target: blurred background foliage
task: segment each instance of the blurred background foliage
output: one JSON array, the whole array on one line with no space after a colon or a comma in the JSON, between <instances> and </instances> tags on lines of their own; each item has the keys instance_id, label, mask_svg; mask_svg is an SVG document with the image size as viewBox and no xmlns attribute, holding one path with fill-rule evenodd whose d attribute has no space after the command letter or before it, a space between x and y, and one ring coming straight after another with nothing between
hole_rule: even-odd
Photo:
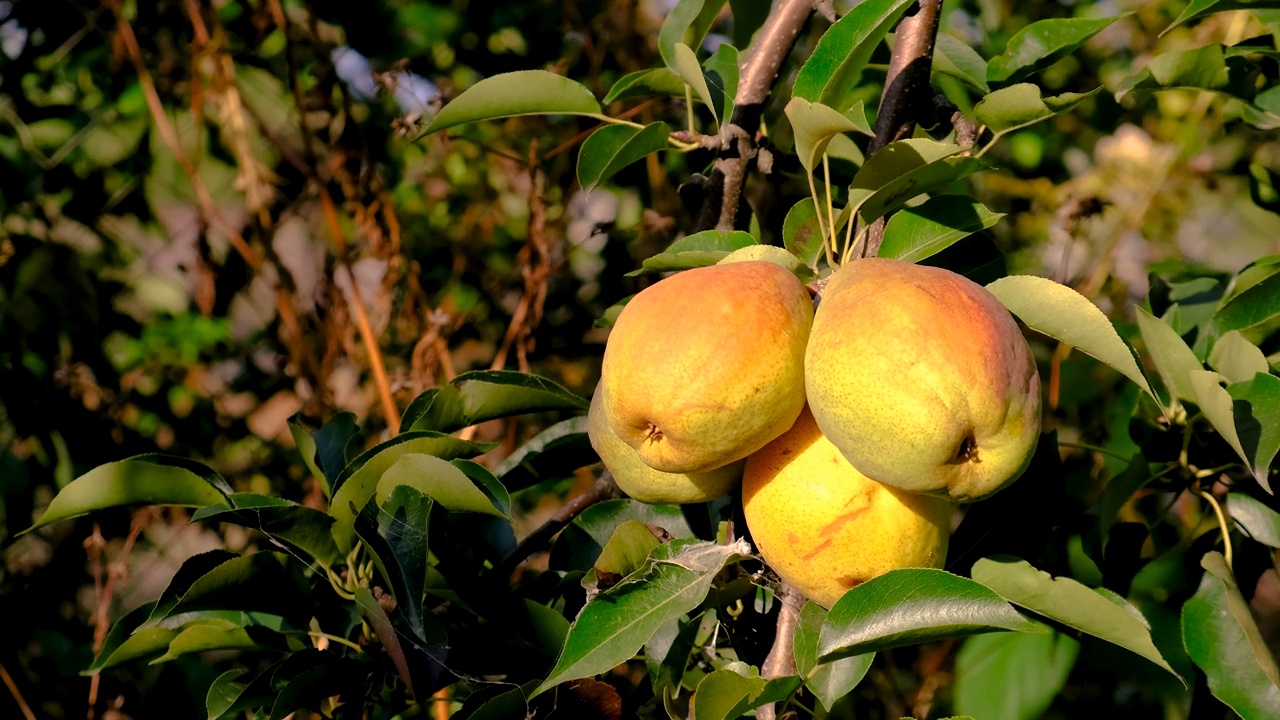
<instances>
[{"instance_id":1,"label":"blurred background foliage","mask_svg":"<svg viewBox=\"0 0 1280 720\"><path fill-rule=\"evenodd\" d=\"M601 98L619 76L658 64L656 33L671 3L660 0L473 2L286 0L0 1L0 615L5 619L0 664L43 718L83 717L91 699L118 717L196 717L215 671L199 660L117 669L92 682L81 675L110 620L158 594L184 558L217 547L241 550L253 540L240 528L191 525L186 512L100 514L17 539L58 489L94 465L157 450L203 460L241 489L319 502L319 490L294 452L286 421L297 412L316 425L345 410L362 418L366 445L379 441L416 394L469 369L536 370L586 397L595 385L605 335L596 318L648 280L622 277L692 226L700 202L679 187L709 165L710 153L653 155L586 195L574 181L575 150L596 121L570 117L513 118L413 140L441 104L484 77L517 69L550 69L581 80ZM1071 284L1130 328L1129 308L1152 290L1153 269L1175 293L1222 292L1218 280L1280 247L1274 187L1280 156L1276 135L1240 122L1240 105L1192 90L1116 96L1104 90L1070 113L1010 136L989 155L997 168L971 180L977 199L1007 216L996 228L953 250ZM990 58L1027 22L1052 17L1129 15L1039 76L1046 94L1110 89L1159 52L1280 33L1280 16L1224 12L1160 35L1183 8L1171 0L1057 1L947 0L942 33ZM1079 354L1063 358L1044 343L1041 360L1051 369L1051 411L1061 440L1133 452L1126 425L1138 397L1117 375ZM926 680L945 694L948 649L895 653L859 692L876 695L886 717L909 712ZM787 208L809 193L802 171L781 155L774 173L748 187L764 241L777 237ZM1067 487L1082 506L1124 463L1079 450L1066 457ZM584 472L516 495L525 532L592 476ZM540 428L537 417L479 427L477 438L502 443L489 457L496 462ZM682 99L615 102L610 114L683 123ZM1115 703L1078 676L1063 694L1072 716ZM1164 544L1188 543L1211 528L1188 501L1180 530ZM1275 572L1260 572L1255 607L1277 608ZM1163 688L1133 685L1131 708L1157 708ZM1147 579L1152 599L1193 590L1161 575ZM963 111L978 97L946 79L939 82ZM826 23L816 17L796 50L803 59ZM735 36L727 8L709 41ZM866 74L883 77L887 55L882 47ZM0 716L18 716L10 693L0 693ZM1274 613L1262 626L1273 645L1280 627ZM379 364L395 409L380 401ZM769 129L780 148L789 145L784 124ZM774 97L769 117L780 117L786 93Z\"/></svg>"}]
</instances>

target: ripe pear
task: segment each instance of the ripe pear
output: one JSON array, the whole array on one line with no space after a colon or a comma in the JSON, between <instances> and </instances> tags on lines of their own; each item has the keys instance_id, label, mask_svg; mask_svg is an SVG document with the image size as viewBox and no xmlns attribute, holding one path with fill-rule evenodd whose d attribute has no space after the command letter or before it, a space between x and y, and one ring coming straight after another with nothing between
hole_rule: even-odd
<instances>
[{"instance_id":1,"label":"ripe pear","mask_svg":"<svg viewBox=\"0 0 1280 720\"><path fill-rule=\"evenodd\" d=\"M829 609L848 589L890 570L905 567L941 567L946 555L952 504L944 498L905 492L884 486L856 470L822 433L807 407L791 429L748 458L742 486L745 518L755 544L769 566L809 598Z\"/></svg>"},{"instance_id":2,"label":"ripe pear","mask_svg":"<svg viewBox=\"0 0 1280 720\"><path fill-rule=\"evenodd\" d=\"M619 438L609 425L603 411L603 387L600 386L593 396L588 415L588 436L592 445L606 467L612 474L619 488L632 498L642 502L660 504L678 504L702 502L725 495L733 489L741 479L745 460L736 461L727 466L703 473L666 473L649 467L633 448Z\"/></svg>"},{"instance_id":3,"label":"ripe pear","mask_svg":"<svg viewBox=\"0 0 1280 720\"><path fill-rule=\"evenodd\" d=\"M661 280L636 295L621 311L608 339L602 366L603 407L611 428L651 467L669 473L704 473L745 457L790 428L804 403L804 353L813 316L812 299L794 274L775 264L760 260L692 269Z\"/></svg>"},{"instance_id":4,"label":"ripe pear","mask_svg":"<svg viewBox=\"0 0 1280 720\"><path fill-rule=\"evenodd\" d=\"M1028 465L1038 440L1041 418L1040 381L1030 347L1010 313L987 289L953 272L890 259L873 258L853 261L834 273L819 303L806 357L806 388L812 412L823 432L856 468L883 483L903 490L942 495L956 502L971 502L988 497L1014 481Z\"/></svg>"}]
</instances>

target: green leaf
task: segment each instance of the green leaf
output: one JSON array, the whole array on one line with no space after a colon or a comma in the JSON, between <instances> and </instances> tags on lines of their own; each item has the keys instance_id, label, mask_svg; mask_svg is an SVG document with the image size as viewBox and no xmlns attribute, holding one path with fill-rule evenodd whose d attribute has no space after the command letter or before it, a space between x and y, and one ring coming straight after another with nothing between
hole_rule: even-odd
<instances>
[{"instance_id":1,"label":"green leaf","mask_svg":"<svg viewBox=\"0 0 1280 720\"><path fill-rule=\"evenodd\" d=\"M1048 279L1032 276L1008 276L986 286L1008 309L1030 328L1067 344L1101 361L1130 379L1155 399L1154 392L1139 368L1131 349L1120 337L1109 319L1090 301L1071 288Z\"/></svg>"},{"instance_id":2,"label":"green leaf","mask_svg":"<svg viewBox=\"0 0 1280 720\"><path fill-rule=\"evenodd\" d=\"M1105 596L1069 578L1053 578L1023 560L1007 558L984 558L975 563L972 570L973 579L990 588L1008 601L1068 626L1134 652L1178 677L1152 642L1149 626L1137 611L1117 596Z\"/></svg>"},{"instance_id":3,"label":"green leaf","mask_svg":"<svg viewBox=\"0 0 1280 720\"><path fill-rule=\"evenodd\" d=\"M1232 330L1219 337L1215 342L1208 358L1209 366L1233 383L1251 381L1257 373L1270 374L1270 368L1265 357L1260 349L1246 339L1238 331Z\"/></svg>"},{"instance_id":4,"label":"green leaf","mask_svg":"<svg viewBox=\"0 0 1280 720\"><path fill-rule=\"evenodd\" d=\"M956 657L954 696L954 710L979 718L1004 718L1010 720L1033 720L1042 716L1064 686L1079 653L1080 643L1067 636L1054 632L1045 634L1001 633L975 636L966 640Z\"/></svg>"},{"instance_id":5,"label":"green leaf","mask_svg":"<svg viewBox=\"0 0 1280 720\"><path fill-rule=\"evenodd\" d=\"M586 416L579 416L555 424L541 432L506 458L495 468L494 473L509 492L514 492L547 480L570 477L575 470L598 462L598 457L590 444L586 431Z\"/></svg>"},{"instance_id":6,"label":"green leaf","mask_svg":"<svg viewBox=\"0 0 1280 720\"><path fill-rule=\"evenodd\" d=\"M819 259L823 254L824 240L815 205L811 196L798 201L788 212L783 223L783 247L811 269L816 269Z\"/></svg>"},{"instance_id":7,"label":"green leaf","mask_svg":"<svg viewBox=\"0 0 1280 720\"><path fill-rule=\"evenodd\" d=\"M910 568L890 571L851 589L832 607L820 632L819 659L824 662L922 642L993 631L1044 632L1044 627L1027 619L990 589L974 581L937 569Z\"/></svg>"},{"instance_id":8,"label":"green leaf","mask_svg":"<svg viewBox=\"0 0 1280 720\"><path fill-rule=\"evenodd\" d=\"M349 474L339 484L329 511L335 521L331 531L339 550L345 554L350 551L354 541L353 523L359 511L373 495L383 474L406 455L428 455L447 460L465 454L478 454L485 447L435 432L408 432L400 435L368 451L352 462L344 472Z\"/></svg>"},{"instance_id":9,"label":"green leaf","mask_svg":"<svg viewBox=\"0 0 1280 720\"><path fill-rule=\"evenodd\" d=\"M434 430L449 432L493 419L522 414L560 410L586 410L589 405L587 401L549 379L533 374L502 370L480 370L459 374L451 383L458 393L461 416L439 427L425 427L429 415L414 420L412 430Z\"/></svg>"},{"instance_id":10,"label":"green leaf","mask_svg":"<svg viewBox=\"0 0 1280 720\"><path fill-rule=\"evenodd\" d=\"M938 33L933 60L932 72L954 77L978 93L984 95L991 92L987 82L987 62L969 45L954 36L944 33Z\"/></svg>"},{"instance_id":11,"label":"green leaf","mask_svg":"<svg viewBox=\"0 0 1280 720\"><path fill-rule=\"evenodd\" d=\"M870 56L889 30L912 2L912 0L865 0L856 5L822 34L813 52L799 70L792 91L792 95L816 103L821 103L842 112L852 106L852 93L858 85L857 81Z\"/></svg>"},{"instance_id":12,"label":"green leaf","mask_svg":"<svg viewBox=\"0 0 1280 720\"><path fill-rule=\"evenodd\" d=\"M677 540L654 549L649 567L636 572L617 586L596 596L582 610L570 630L562 653L547 679L534 691L535 696L560 683L605 672L635 655L662 625L689 612L702 603L716 575L733 557L749 555L749 548L742 541L729 545L719 545L709 542Z\"/></svg>"},{"instance_id":13,"label":"green leaf","mask_svg":"<svg viewBox=\"0 0 1280 720\"><path fill-rule=\"evenodd\" d=\"M894 258L914 263L936 254L971 234L994 226L1005 214L993 212L980 202L964 195L937 195L916 206L903 209L894 215L885 226L883 243L879 252L880 257Z\"/></svg>"},{"instance_id":14,"label":"green leaf","mask_svg":"<svg viewBox=\"0 0 1280 720\"><path fill-rule=\"evenodd\" d=\"M973 157L954 157L965 149L955 144L936 142L925 137L894 142L884 147L867 161L854 177L849 188L849 205L857 209L858 216L864 225L901 207L913 198L942 187L986 167L982 161Z\"/></svg>"},{"instance_id":15,"label":"green leaf","mask_svg":"<svg viewBox=\"0 0 1280 720\"><path fill-rule=\"evenodd\" d=\"M720 123L720 118L718 104L712 95L702 68L693 50L683 43L677 43L674 47L674 63L671 67L692 89L694 94L709 108L716 123Z\"/></svg>"},{"instance_id":16,"label":"green leaf","mask_svg":"<svg viewBox=\"0 0 1280 720\"><path fill-rule=\"evenodd\" d=\"M1227 496L1227 510L1230 516L1253 540L1273 548L1280 548L1280 514L1253 497L1239 492L1230 492Z\"/></svg>"},{"instance_id":17,"label":"green leaf","mask_svg":"<svg viewBox=\"0 0 1280 720\"><path fill-rule=\"evenodd\" d=\"M583 190L588 191L626 167L650 154L666 147L671 128L665 123L657 122L641 128L624 125L608 125L591 134L583 144L579 152L576 175Z\"/></svg>"},{"instance_id":18,"label":"green leaf","mask_svg":"<svg viewBox=\"0 0 1280 720\"><path fill-rule=\"evenodd\" d=\"M360 684L366 681L369 670L365 663L327 651L307 648L287 656L247 683L238 682L242 674L225 673L216 679L205 701L209 720L239 717L247 710L271 711L257 713L256 718L279 718L288 713L282 706L292 704L295 710L308 705L314 708L315 702L324 698L359 690ZM334 668L329 672L323 672L326 667Z\"/></svg>"},{"instance_id":19,"label":"green leaf","mask_svg":"<svg viewBox=\"0 0 1280 720\"><path fill-rule=\"evenodd\" d=\"M692 538L693 534L679 506L648 504L629 499L618 499L595 504L582 513L559 535L551 554L550 567L557 570L588 570L593 566L603 548L620 524L628 520L637 520L647 525L659 527L674 538Z\"/></svg>"},{"instance_id":20,"label":"green leaf","mask_svg":"<svg viewBox=\"0 0 1280 720\"><path fill-rule=\"evenodd\" d=\"M715 19L726 0L678 0L665 19L659 33L658 40L659 52L666 66L676 71L677 55L676 46L681 43L691 48L700 47Z\"/></svg>"},{"instance_id":21,"label":"green leaf","mask_svg":"<svg viewBox=\"0 0 1280 720\"><path fill-rule=\"evenodd\" d=\"M1104 549L1109 539L1110 529L1114 524L1121 510L1135 492L1152 480L1154 476L1151 470L1151 466L1140 453L1135 453L1126 469L1108 482L1099 501L1099 524L1100 540Z\"/></svg>"},{"instance_id":22,"label":"green leaf","mask_svg":"<svg viewBox=\"0 0 1280 720\"><path fill-rule=\"evenodd\" d=\"M407 454L402 456L389 468L385 471L377 482L375 495L380 503L384 503L396 487L411 487L440 504L448 510L480 513L507 518L509 511L509 501L504 488L498 503L479 487L462 467L474 470L462 460L448 461L426 454Z\"/></svg>"},{"instance_id":23,"label":"green leaf","mask_svg":"<svg viewBox=\"0 0 1280 720\"><path fill-rule=\"evenodd\" d=\"M1019 83L990 93L974 107L974 112L979 122L986 125L994 135L992 144L1007 133L1029 126L1071 110L1085 100L1101 91L1101 87L1086 93L1066 93L1046 98L1042 97L1040 88L1030 83Z\"/></svg>"},{"instance_id":24,"label":"green leaf","mask_svg":"<svg viewBox=\"0 0 1280 720\"><path fill-rule=\"evenodd\" d=\"M368 667L356 659L342 657L299 674L283 685L272 703L268 720L284 720L302 709L319 710L321 700L337 696L345 696L363 690Z\"/></svg>"},{"instance_id":25,"label":"green leaf","mask_svg":"<svg viewBox=\"0 0 1280 720\"><path fill-rule=\"evenodd\" d=\"M208 720L215 720L227 713L241 696L249 684L238 681L250 671L246 668L234 668L219 675L210 686L206 694L205 704Z\"/></svg>"},{"instance_id":26,"label":"green leaf","mask_svg":"<svg viewBox=\"0 0 1280 720\"><path fill-rule=\"evenodd\" d=\"M148 627L160 624L167 619L187 613L206 610L238 610L275 615L285 618L297 626L305 627L310 616L309 593L288 566L288 557L274 552L260 552L247 556L237 556L221 551L212 551L194 556L185 562L163 593L144 625Z\"/></svg>"},{"instance_id":27,"label":"green leaf","mask_svg":"<svg viewBox=\"0 0 1280 720\"><path fill-rule=\"evenodd\" d=\"M835 136L848 132L861 132L868 135L873 134L859 102L848 114L843 114L823 104L810 102L800 97L793 97L788 103L784 110L792 125L795 141L796 153L807 172L812 173L818 168L828 145Z\"/></svg>"},{"instance_id":28,"label":"green leaf","mask_svg":"<svg viewBox=\"0 0 1280 720\"><path fill-rule=\"evenodd\" d=\"M396 600L396 610L403 615L414 634L424 637L426 624L423 608L429 552L428 536L433 500L410 485L395 485L381 505L371 498L356 520L354 528L357 535L371 554L380 574Z\"/></svg>"},{"instance_id":29,"label":"green leaf","mask_svg":"<svg viewBox=\"0 0 1280 720\"><path fill-rule=\"evenodd\" d=\"M1172 29L1187 22L1215 13L1241 9L1256 10L1271 8L1280 8L1280 3L1275 0L1190 0L1179 15L1161 34L1167 33Z\"/></svg>"},{"instance_id":30,"label":"green leaf","mask_svg":"<svg viewBox=\"0 0 1280 720\"><path fill-rule=\"evenodd\" d=\"M112 667L134 660L158 655L164 652L170 642L178 633L178 629L158 626L142 627L156 607L156 602L149 602L133 610L115 622L107 634L99 651L91 664L81 674L86 675L93 675L104 669Z\"/></svg>"},{"instance_id":31,"label":"green leaf","mask_svg":"<svg viewBox=\"0 0 1280 720\"><path fill-rule=\"evenodd\" d=\"M703 615L696 615L686 620L677 618L670 621L660 628L644 646L644 655L655 696L662 696L665 690L677 691L681 686L691 653L696 645L698 632L703 622Z\"/></svg>"},{"instance_id":32,"label":"green leaf","mask_svg":"<svg viewBox=\"0 0 1280 720\"><path fill-rule=\"evenodd\" d=\"M498 75L481 80L443 107L425 131L424 136L443 129L478 121L517 116L543 114L572 114L594 116L600 115L601 109L590 90L574 80L543 70L523 70Z\"/></svg>"},{"instance_id":33,"label":"green leaf","mask_svg":"<svg viewBox=\"0 0 1280 720\"><path fill-rule=\"evenodd\" d=\"M449 428L454 429L467 426L461 395L453 384L440 387L428 389L415 398L403 412L401 422L401 433Z\"/></svg>"},{"instance_id":34,"label":"green leaf","mask_svg":"<svg viewBox=\"0 0 1280 720\"><path fill-rule=\"evenodd\" d=\"M200 509L191 517L195 521L212 521L229 523L258 530L275 542L301 550L327 566L343 559L335 544L331 531L333 518L320 510L299 505L291 501L249 493L237 493L230 496L232 508L221 505L211 505Z\"/></svg>"},{"instance_id":35,"label":"green leaf","mask_svg":"<svg viewBox=\"0 0 1280 720\"><path fill-rule=\"evenodd\" d=\"M1244 448L1237 430L1232 397L1221 385L1226 379L1214 372L1201 370L1191 374L1191 381L1196 393L1196 403L1205 417L1224 440L1231 446L1246 465L1252 471L1250 455Z\"/></svg>"},{"instance_id":36,"label":"green leaf","mask_svg":"<svg viewBox=\"0 0 1280 720\"><path fill-rule=\"evenodd\" d=\"M640 97L659 96L672 96L683 97L685 85L684 81L670 69L662 67L628 73L615 82L602 101L606 105L616 101Z\"/></svg>"},{"instance_id":37,"label":"green leaf","mask_svg":"<svg viewBox=\"0 0 1280 720\"><path fill-rule=\"evenodd\" d=\"M1221 554L1210 551L1200 561L1206 571L1196 592L1182 607L1182 625L1184 643L1190 658L1205 672L1211 693L1243 718L1269 717L1280 704L1280 671L1253 619L1247 603L1240 594L1231 571Z\"/></svg>"},{"instance_id":38,"label":"green leaf","mask_svg":"<svg viewBox=\"0 0 1280 720\"><path fill-rule=\"evenodd\" d=\"M1223 333L1235 330L1254 342L1259 342L1280 323L1280 262L1273 257L1256 261L1237 275L1222 302L1213 319L1214 326Z\"/></svg>"},{"instance_id":39,"label":"green leaf","mask_svg":"<svg viewBox=\"0 0 1280 720\"><path fill-rule=\"evenodd\" d=\"M101 465L69 483L55 496L39 519L23 533L60 521L108 508L139 504L196 507L215 504L228 505L227 495L232 491L227 482L206 466L179 458L159 455L141 455L130 459Z\"/></svg>"},{"instance_id":40,"label":"green leaf","mask_svg":"<svg viewBox=\"0 0 1280 720\"><path fill-rule=\"evenodd\" d=\"M758 243L756 239L745 231L730 231L708 230L689 235L674 242L664 251L645 260L641 268L628 274L632 276L648 272L662 272L714 265L733 251Z\"/></svg>"},{"instance_id":41,"label":"green leaf","mask_svg":"<svg viewBox=\"0 0 1280 720\"><path fill-rule=\"evenodd\" d=\"M1129 14L1105 18L1058 18L1041 20L1025 26L1010 39L1005 50L1002 54L991 59L988 65L987 80L1000 83L1017 81L1060 60L1073 52L1102 30L1117 20Z\"/></svg>"},{"instance_id":42,"label":"green leaf","mask_svg":"<svg viewBox=\"0 0 1280 720\"><path fill-rule=\"evenodd\" d=\"M770 245L753 245L735 251L720 260L717 264L724 265L742 262L751 262L758 261L771 263L783 268L796 275L803 284L816 279L817 273L806 265L798 258L784 248Z\"/></svg>"},{"instance_id":43,"label":"green leaf","mask_svg":"<svg viewBox=\"0 0 1280 720\"><path fill-rule=\"evenodd\" d=\"M1280 378L1270 374L1259 373L1247 382L1234 383L1228 386L1227 391L1232 400L1232 412L1237 433L1248 464L1252 470L1257 481L1267 492L1272 492L1268 481L1269 469L1280 448Z\"/></svg>"},{"instance_id":44,"label":"green leaf","mask_svg":"<svg viewBox=\"0 0 1280 720\"><path fill-rule=\"evenodd\" d=\"M360 587L355 590L355 600L361 615L369 625L389 656L402 681L410 688L417 687L401 639L401 635L396 631L387 614L367 588Z\"/></svg>"},{"instance_id":45,"label":"green leaf","mask_svg":"<svg viewBox=\"0 0 1280 720\"><path fill-rule=\"evenodd\" d=\"M307 467L321 484L326 496L331 497L334 484L347 464L348 452L359 430L353 413L340 411L318 430L310 432L302 425L297 415L289 421L290 432Z\"/></svg>"},{"instance_id":46,"label":"green leaf","mask_svg":"<svg viewBox=\"0 0 1280 720\"><path fill-rule=\"evenodd\" d=\"M169 644L165 653L152 661L153 665L173 660L185 655L213 650L271 650L284 653L289 649L282 635L268 629L254 626L242 627L233 622L222 620L203 620L184 625Z\"/></svg>"},{"instance_id":47,"label":"green leaf","mask_svg":"<svg viewBox=\"0 0 1280 720\"><path fill-rule=\"evenodd\" d=\"M630 574L646 563L650 554L659 544L659 540L646 524L633 520L627 520L618 526L595 562L594 569L598 575L607 573L621 578Z\"/></svg>"},{"instance_id":48,"label":"green leaf","mask_svg":"<svg viewBox=\"0 0 1280 720\"><path fill-rule=\"evenodd\" d=\"M741 674L732 669L720 669L707 674L698 684L691 705L690 720L726 720L740 717L747 712L768 703L773 703L787 698L799 687L801 680L797 677L785 677L767 680L754 674L748 675Z\"/></svg>"},{"instance_id":49,"label":"green leaf","mask_svg":"<svg viewBox=\"0 0 1280 720\"><path fill-rule=\"evenodd\" d=\"M820 631L828 615L827 611L815 602L807 602L802 608L796 630L794 645L794 655L798 673L804 680L804 684L819 700L828 712L837 700L852 692L868 672L875 657L874 653L853 656L825 663L818 664L818 648Z\"/></svg>"},{"instance_id":50,"label":"green leaf","mask_svg":"<svg viewBox=\"0 0 1280 720\"><path fill-rule=\"evenodd\" d=\"M1256 83L1257 63L1248 57L1227 55L1226 50L1222 45L1213 44L1189 50L1167 52L1156 56L1140 71L1124 79L1115 93L1118 100L1133 91L1155 91L1171 89L1196 89L1210 91L1241 100L1245 105L1244 119L1259 129L1273 129L1280 126L1280 116L1272 105L1270 96L1258 92Z\"/></svg>"},{"instance_id":51,"label":"green leaf","mask_svg":"<svg viewBox=\"0 0 1280 720\"><path fill-rule=\"evenodd\" d=\"M712 56L703 63L704 75L719 117L726 123L731 118L734 110L734 102L739 80L739 54L735 47L727 43L721 43Z\"/></svg>"},{"instance_id":52,"label":"green leaf","mask_svg":"<svg viewBox=\"0 0 1280 720\"><path fill-rule=\"evenodd\" d=\"M1196 398L1195 390L1190 381L1191 373L1204 370L1203 365L1179 335L1169 325L1153 316L1144 308L1136 307L1137 322L1144 342L1162 380L1175 398L1194 402Z\"/></svg>"}]
</instances>

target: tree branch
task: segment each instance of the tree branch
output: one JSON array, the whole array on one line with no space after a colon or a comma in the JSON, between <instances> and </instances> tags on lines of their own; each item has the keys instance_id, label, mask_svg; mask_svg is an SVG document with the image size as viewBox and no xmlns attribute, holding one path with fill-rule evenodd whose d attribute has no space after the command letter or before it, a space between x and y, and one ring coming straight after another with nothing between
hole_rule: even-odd
<instances>
[{"instance_id":1,"label":"tree branch","mask_svg":"<svg viewBox=\"0 0 1280 720\"><path fill-rule=\"evenodd\" d=\"M721 127L720 149L711 176L704 180L704 202L694 231L717 229L724 230L745 229L749 222L750 213L742 194L748 167L757 154L754 137L759 128L765 104L771 93L773 83L809 15L814 11L814 0L777 0L755 37L750 50L742 63L732 118Z\"/></svg>"},{"instance_id":2,"label":"tree branch","mask_svg":"<svg viewBox=\"0 0 1280 720\"><path fill-rule=\"evenodd\" d=\"M895 34L895 41L878 112L874 135L867 152L868 158L892 142L910 137L919 117L928 110L931 97L930 80L933 51L940 18L941 0L918 0L917 4L899 24ZM882 242L885 219L881 217L869 228L864 256L875 257Z\"/></svg>"},{"instance_id":3,"label":"tree branch","mask_svg":"<svg viewBox=\"0 0 1280 720\"><path fill-rule=\"evenodd\" d=\"M590 489L568 501L549 519L523 539L500 563L486 574L505 582L520 563L533 554L546 548L554 536L568 525L577 516L594 504L624 496L609 472L605 470Z\"/></svg>"},{"instance_id":4,"label":"tree branch","mask_svg":"<svg viewBox=\"0 0 1280 720\"><path fill-rule=\"evenodd\" d=\"M789 582L782 581L775 596L776 600L781 603L777 620L774 643L767 658L761 667L761 677L765 679L773 679L797 674L794 650L795 635L801 609L806 600L805 596ZM757 720L774 720L777 716L777 707L772 703L757 709Z\"/></svg>"}]
</instances>

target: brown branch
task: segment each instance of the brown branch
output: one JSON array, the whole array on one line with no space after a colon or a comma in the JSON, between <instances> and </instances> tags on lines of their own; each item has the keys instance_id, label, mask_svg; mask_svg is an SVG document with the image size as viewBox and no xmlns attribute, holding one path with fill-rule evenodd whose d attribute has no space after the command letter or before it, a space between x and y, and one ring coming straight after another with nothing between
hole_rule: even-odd
<instances>
[{"instance_id":1,"label":"brown branch","mask_svg":"<svg viewBox=\"0 0 1280 720\"><path fill-rule=\"evenodd\" d=\"M106 578L104 583L102 559L105 555L106 542L97 523L93 524L93 534L84 541L94 579L96 602L93 651L95 656L101 651L107 637L110 623L109 612L116 580L123 575L126 569L125 563L142 531L155 519L155 509L143 508L134 514L129 533L115 562L106 565ZM101 673L96 673L91 677L88 701L88 720L94 720Z\"/></svg>"},{"instance_id":2,"label":"brown branch","mask_svg":"<svg viewBox=\"0 0 1280 720\"><path fill-rule=\"evenodd\" d=\"M777 620L774 643L760 670L762 679L773 679L798 674L794 654L794 642L801 609L806 600L805 596L789 582L782 581L775 595L775 600L781 603ZM757 719L762 720L776 720L778 708L774 705L769 704L757 709Z\"/></svg>"},{"instance_id":3,"label":"brown branch","mask_svg":"<svg viewBox=\"0 0 1280 720\"><path fill-rule=\"evenodd\" d=\"M0 678L8 689L21 711L25 720L36 720L36 716L27 703L18 687L4 666L0 663Z\"/></svg>"},{"instance_id":4,"label":"brown branch","mask_svg":"<svg viewBox=\"0 0 1280 720\"><path fill-rule=\"evenodd\" d=\"M505 582L525 559L549 546L551 539L581 513L594 504L624 496L611 475L606 469L591 488L567 502L549 519L527 536L496 566L488 573L491 577Z\"/></svg>"},{"instance_id":5,"label":"brown branch","mask_svg":"<svg viewBox=\"0 0 1280 720\"><path fill-rule=\"evenodd\" d=\"M930 81L933 51L941 13L942 0L918 0L917 4L900 22L896 30L894 44L876 121L875 134L866 153L868 158L890 143L910 137L919 118L928 111L931 96ZM872 223L868 231L864 256L875 257L882 242L885 218L881 218Z\"/></svg>"},{"instance_id":6,"label":"brown branch","mask_svg":"<svg viewBox=\"0 0 1280 720\"><path fill-rule=\"evenodd\" d=\"M777 0L742 62L733 115L721 128L720 149L711 175L704 180L704 203L694 231L716 228L722 230L745 229L749 221L750 213L742 194L748 169L757 152L754 137L759 128L764 106L771 93L774 80L814 7L814 0Z\"/></svg>"}]
</instances>

